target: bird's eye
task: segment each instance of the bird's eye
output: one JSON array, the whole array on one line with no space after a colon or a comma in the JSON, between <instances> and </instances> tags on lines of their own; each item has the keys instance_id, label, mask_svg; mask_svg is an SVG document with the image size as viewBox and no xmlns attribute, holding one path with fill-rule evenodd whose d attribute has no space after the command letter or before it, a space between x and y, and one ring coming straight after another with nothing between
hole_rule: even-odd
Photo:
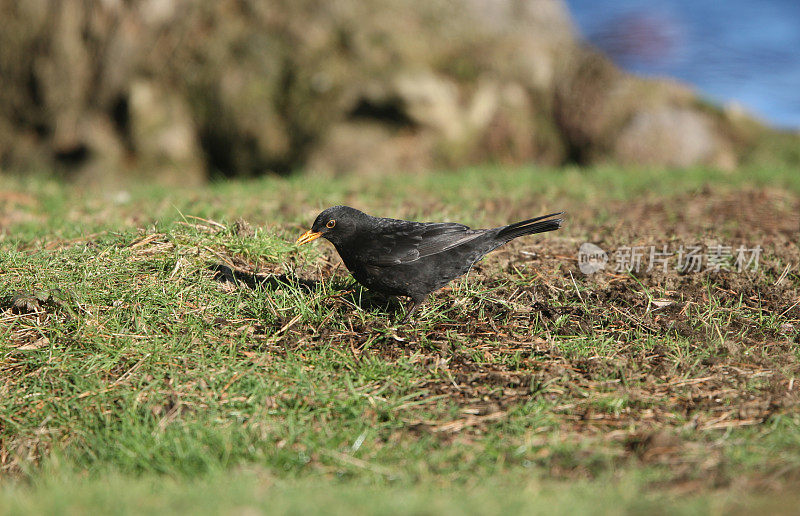
<instances>
[{"instance_id":1,"label":"bird's eye","mask_svg":"<svg viewBox=\"0 0 800 516\"><path fill-rule=\"evenodd\" d=\"M328 228L332 228L335 226L336 222L336 221L332 219L333 220L329 220L326 224L327 229Z\"/></svg>"}]
</instances>

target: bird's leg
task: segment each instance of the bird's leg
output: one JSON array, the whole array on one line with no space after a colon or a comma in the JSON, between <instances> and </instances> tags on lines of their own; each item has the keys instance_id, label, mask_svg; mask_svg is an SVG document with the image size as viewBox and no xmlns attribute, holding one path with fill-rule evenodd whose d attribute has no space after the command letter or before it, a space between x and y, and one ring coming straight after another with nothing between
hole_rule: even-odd
<instances>
[{"instance_id":1,"label":"bird's leg","mask_svg":"<svg viewBox=\"0 0 800 516\"><path fill-rule=\"evenodd\" d=\"M423 303L425 299L424 298L418 299L412 298L411 302L410 302L405 315L399 322L398 324L402 324L406 322L410 317Z\"/></svg>"}]
</instances>

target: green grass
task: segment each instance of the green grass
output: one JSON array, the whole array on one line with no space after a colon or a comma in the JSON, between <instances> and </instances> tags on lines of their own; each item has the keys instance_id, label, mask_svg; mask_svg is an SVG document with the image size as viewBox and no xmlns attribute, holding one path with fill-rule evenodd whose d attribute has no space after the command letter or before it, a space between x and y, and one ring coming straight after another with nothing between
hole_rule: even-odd
<instances>
[{"instance_id":1,"label":"green grass","mask_svg":"<svg viewBox=\"0 0 800 516\"><path fill-rule=\"evenodd\" d=\"M790 170L706 171L623 171L612 168L556 170L484 168L366 181L362 179L268 178L178 191L136 186L117 192L86 192L44 177L2 178L0 230L0 513L83 512L242 512L250 509L283 512L604 512L717 512L757 506L784 507L782 497L758 498L761 484L785 493L800 470L800 424L795 395L778 396L798 371L794 328L800 328L795 300L800 284L788 236L754 230L746 237L771 242L761 270L747 279L731 276L593 278L580 276L570 258L583 240L601 231L607 245L629 244L625 233L607 232L628 215L626 203L681 202L704 190L709 197L785 189L787 197L767 200L779 216L790 217L800 195L800 176ZM353 204L375 214L408 218L455 220L482 227L564 208L571 215L563 231L521 244L542 257L497 253L472 274L429 299L415 325L397 327L398 304L374 300L350 281L325 244L295 248L292 242L323 206ZM708 228L686 218L679 206L664 213L667 227L689 224L687 233L665 237L664 230L647 226L636 237L648 242L708 235ZM276 281L250 286L221 281L210 268L222 265ZM632 443L662 429L679 439L679 445L640 452ZM653 299L671 298L683 311L651 311ZM722 237L741 226L734 212L719 225ZM316 281L306 289L292 277Z\"/></svg>"},{"instance_id":2,"label":"green grass","mask_svg":"<svg viewBox=\"0 0 800 516\"><path fill-rule=\"evenodd\" d=\"M70 239L101 231L113 231L132 226L144 228L150 225L171 224L188 215L212 219L224 223L243 218L251 222L264 223L271 232L275 223L307 226L309 214L335 204L358 205L371 212L386 216L401 213L410 218L423 219L433 217L456 218L470 224L504 223L501 201L506 206L538 204L544 209L559 209L561 199L577 203L591 203L598 225L607 222L607 202L655 195L664 199L682 193L693 193L708 187L718 192L744 187L767 187L789 191L796 195L800 192L800 176L794 169L742 169L731 173L702 169L676 170L641 169L623 171L615 167L549 169L523 168L507 170L497 166L421 175L394 175L378 179L347 178L335 179L310 176L271 177L245 182L218 183L209 188L178 190L139 185L122 187L117 191L88 191L67 187L62 182L48 177L3 177L4 189L25 191L33 198L12 201L22 212L31 215L31 220L15 223L4 231L3 239L12 242L41 237Z\"/></svg>"},{"instance_id":3,"label":"green grass","mask_svg":"<svg viewBox=\"0 0 800 516\"><path fill-rule=\"evenodd\" d=\"M230 475L220 475L188 480L164 479L152 477L124 477L113 475L102 479L68 476L51 477L31 488L16 488L3 491L4 501L0 514L91 513L101 508L108 513L122 514L177 513L210 514L230 513L353 514L485 514L489 513L520 514L696 514L745 513L755 507L777 513L790 513L797 500L789 494L773 499L762 498L744 499L729 493L719 493L709 496L675 497L657 493L643 493L640 483L629 479L617 480L604 485L596 482L575 481L568 486L535 480L519 480L509 484L498 484L492 479L470 485L423 485L415 487L384 485L372 486L322 479L280 480L258 471L242 470ZM46 497L32 495L48 492Z\"/></svg>"}]
</instances>

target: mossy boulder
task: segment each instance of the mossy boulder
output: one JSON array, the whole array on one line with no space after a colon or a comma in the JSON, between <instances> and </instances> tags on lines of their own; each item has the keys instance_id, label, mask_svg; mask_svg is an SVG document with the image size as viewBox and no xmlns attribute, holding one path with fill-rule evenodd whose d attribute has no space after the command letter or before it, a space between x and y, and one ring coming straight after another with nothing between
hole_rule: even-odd
<instances>
[{"instance_id":1,"label":"mossy boulder","mask_svg":"<svg viewBox=\"0 0 800 516\"><path fill-rule=\"evenodd\" d=\"M457 4L443 0L395 2L384 0L166 1L123 2L94 0L53 4L45 0L0 0L5 29L0 32L0 168L55 167L66 175L92 182L129 177L180 184L199 182L210 176L244 176L306 168L333 174L347 172L390 173L486 162L562 164L605 161L660 166L736 166L765 130L757 122L740 123L699 101L692 91L671 82L633 78L578 40L562 0L470 0Z\"/></svg>"}]
</instances>

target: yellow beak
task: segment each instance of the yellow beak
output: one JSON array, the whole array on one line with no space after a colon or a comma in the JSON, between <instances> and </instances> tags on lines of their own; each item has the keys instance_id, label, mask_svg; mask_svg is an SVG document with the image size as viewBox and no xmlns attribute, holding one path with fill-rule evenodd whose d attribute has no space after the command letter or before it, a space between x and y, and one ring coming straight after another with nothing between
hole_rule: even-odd
<instances>
[{"instance_id":1,"label":"yellow beak","mask_svg":"<svg viewBox=\"0 0 800 516\"><path fill-rule=\"evenodd\" d=\"M301 245L312 241L317 239L322 236L322 232L313 232L312 230L308 230L299 237L296 241L296 245Z\"/></svg>"}]
</instances>

